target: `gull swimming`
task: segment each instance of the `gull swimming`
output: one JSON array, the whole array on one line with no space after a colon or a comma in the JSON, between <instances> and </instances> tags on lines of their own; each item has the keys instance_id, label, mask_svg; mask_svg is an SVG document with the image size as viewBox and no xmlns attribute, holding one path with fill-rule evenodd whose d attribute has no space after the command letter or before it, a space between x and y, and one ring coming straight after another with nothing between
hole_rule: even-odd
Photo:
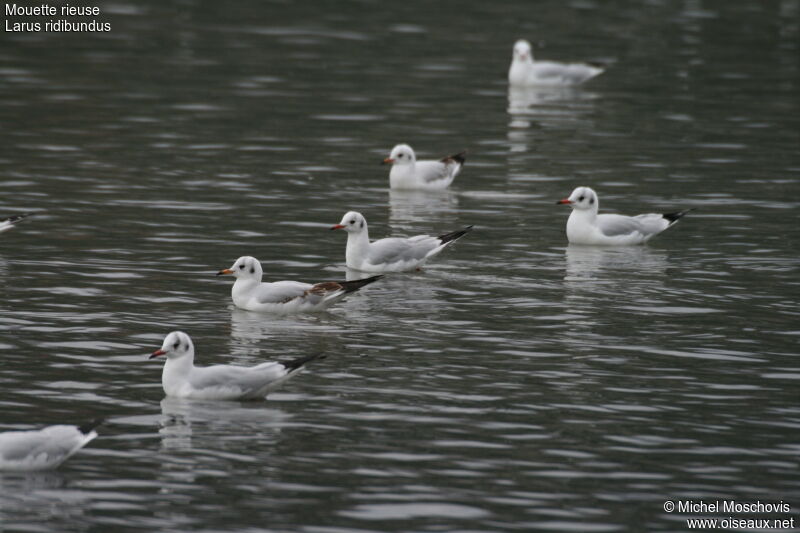
<instances>
[{"instance_id":1,"label":"gull swimming","mask_svg":"<svg viewBox=\"0 0 800 533\"><path fill-rule=\"evenodd\" d=\"M15 224L27 217L32 215L34 213L27 213L25 214L16 215L1 219L0 220L0 233L7 231L13 228Z\"/></svg>"},{"instance_id":2,"label":"gull swimming","mask_svg":"<svg viewBox=\"0 0 800 533\"><path fill-rule=\"evenodd\" d=\"M231 290L233 302L237 307L252 311L264 311L284 314L321 311L341 300L348 294L358 290L362 287L380 279L380 275L358 280L333 282L325 282L313 284L291 281L262 282L263 271L260 261L250 256L243 256L238 258L230 268L218 271L217 275L233 275L236 279Z\"/></svg>"},{"instance_id":3,"label":"gull swimming","mask_svg":"<svg viewBox=\"0 0 800 533\"><path fill-rule=\"evenodd\" d=\"M417 160L413 150L408 144L398 144L392 150L388 158L384 159L382 164L391 164L390 178L390 189L414 189L439 190L447 188L459 173L465 161L466 151L445 157L440 160Z\"/></svg>"},{"instance_id":4,"label":"gull swimming","mask_svg":"<svg viewBox=\"0 0 800 533\"><path fill-rule=\"evenodd\" d=\"M521 39L516 42L513 49L512 60L509 70L508 77L510 85L519 86L549 86L554 87L576 85L584 82L604 72L604 69L581 63L562 63L550 61L534 61L530 43L526 40Z\"/></svg>"},{"instance_id":5,"label":"gull swimming","mask_svg":"<svg viewBox=\"0 0 800 533\"><path fill-rule=\"evenodd\" d=\"M262 399L300 371L306 363L321 356L316 354L285 362L267 362L251 367L235 365L216 365L205 367L194 367L194 347L189 335L180 331L173 331L167 335L161 347L150 355L150 359L162 356L167 358L162 375L162 385L167 396L182 398L208 400L249 400Z\"/></svg>"},{"instance_id":6,"label":"gull swimming","mask_svg":"<svg viewBox=\"0 0 800 533\"><path fill-rule=\"evenodd\" d=\"M418 269L429 259L439 253L446 247L470 231L473 226L435 237L427 235L420 235L408 238L384 238L370 243L366 220L362 214L351 210L344 215L340 223L332 226L331 230L344 229L348 235L346 250L346 263L348 268L369 272L397 272Z\"/></svg>"},{"instance_id":7,"label":"gull swimming","mask_svg":"<svg viewBox=\"0 0 800 533\"><path fill-rule=\"evenodd\" d=\"M570 205L572 209L566 228L568 240L572 244L597 245L633 245L645 243L651 238L669 228L692 209L677 212L662 214L651 213L634 216L627 216L615 214L598 214L599 200L594 190L588 187L578 187L566 198L560 200L555 203Z\"/></svg>"},{"instance_id":8,"label":"gull swimming","mask_svg":"<svg viewBox=\"0 0 800 533\"><path fill-rule=\"evenodd\" d=\"M96 420L82 426L66 425L52 425L39 430L23 431L12 431L0 433L0 471L34 471L54 469L99 435L93 429L101 424L103 420Z\"/></svg>"}]
</instances>

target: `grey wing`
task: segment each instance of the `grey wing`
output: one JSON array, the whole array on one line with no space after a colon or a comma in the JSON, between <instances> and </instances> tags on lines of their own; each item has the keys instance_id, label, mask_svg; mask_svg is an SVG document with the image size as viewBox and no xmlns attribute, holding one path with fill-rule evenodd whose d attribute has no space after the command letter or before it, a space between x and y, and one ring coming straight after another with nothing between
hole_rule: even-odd
<instances>
[{"instance_id":1,"label":"grey wing","mask_svg":"<svg viewBox=\"0 0 800 533\"><path fill-rule=\"evenodd\" d=\"M268 362L252 367L248 367L232 365L217 365L206 367L197 367L193 370L191 378L192 386L199 389L216 388L223 390L227 390L247 392L259 389L269 382L279 379L288 373L282 364L275 362Z\"/></svg>"},{"instance_id":2,"label":"grey wing","mask_svg":"<svg viewBox=\"0 0 800 533\"><path fill-rule=\"evenodd\" d=\"M452 165L458 165L454 161L449 163L438 161L418 161L416 164L416 169L423 181L430 183L441 180L445 180L450 178L453 170Z\"/></svg>"},{"instance_id":3,"label":"grey wing","mask_svg":"<svg viewBox=\"0 0 800 533\"><path fill-rule=\"evenodd\" d=\"M670 221L661 214L649 213L651 214L644 214L633 217L640 225L642 229L641 231L646 235L653 235L661 232L670 226Z\"/></svg>"},{"instance_id":4,"label":"grey wing","mask_svg":"<svg viewBox=\"0 0 800 533\"><path fill-rule=\"evenodd\" d=\"M388 238L379 240L371 243L368 259L371 263L376 264L392 263L400 261L419 260L424 259L427 255L441 244L435 237L426 236L419 236L408 239L400 238Z\"/></svg>"},{"instance_id":5,"label":"grey wing","mask_svg":"<svg viewBox=\"0 0 800 533\"><path fill-rule=\"evenodd\" d=\"M543 80L548 80L557 81L568 84L574 84L582 82L603 72L603 69L582 64L568 64L544 61L543 62L537 61L535 64L535 73L537 77Z\"/></svg>"},{"instance_id":6,"label":"grey wing","mask_svg":"<svg viewBox=\"0 0 800 533\"><path fill-rule=\"evenodd\" d=\"M12 432L0 435L0 458L6 461L20 461L43 454L51 458L58 458L68 455L78 443L80 434L74 426L51 426L45 430Z\"/></svg>"},{"instance_id":7,"label":"grey wing","mask_svg":"<svg viewBox=\"0 0 800 533\"><path fill-rule=\"evenodd\" d=\"M627 216L612 214L606 214L597 216L597 223L599 228L604 235L609 237L627 235L637 233L643 233L642 224L636 218Z\"/></svg>"},{"instance_id":8,"label":"grey wing","mask_svg":"<svg viewBox=\"0 0 800 533\"><path fill-rule=\"evenodd\" d=\"M304 295L306 291L313 286L310 284L292 281L278 281L280 282L262 283L258 288L254 297L257 302L262 304L275 303L283 303Z\"/></svg>"}]
</instances>

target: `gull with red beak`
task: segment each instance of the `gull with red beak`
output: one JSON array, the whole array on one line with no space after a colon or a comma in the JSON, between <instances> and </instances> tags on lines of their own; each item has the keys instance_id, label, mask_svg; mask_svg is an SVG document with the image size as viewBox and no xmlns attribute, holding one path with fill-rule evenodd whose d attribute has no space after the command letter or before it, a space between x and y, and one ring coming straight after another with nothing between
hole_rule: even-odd
<instances>
[{"instance_id":1,"label":"gull with red beak","mask_svg":"<svg viewBox=\"0 0 800 533\"><path fill-rule=\"evenodd\" d=\"M663 214L643 214L634 217L614 214L598 214L599 200L594 190L588 187L577 187L569 197L555 202L559 204L571 205L572 209L566 229L568 239L571 244L624 246L641 244L670 227L692 209Z\"/></svg>"},{"instance_id":2,"label":"gull with red beak","mask_svg":"<svg viewBox=\"0 0 800 533\"><path fill-rule=\"evenodd\" d=\"M51 425L40 430L22 431L12 431L0 433L0 471L37 471L54 469L85 446L99 435L93 430L102 423L102 418L81 426L67 425Z\"/></svg>"},{"instance_id":3,"label":"gull with red beak","mask_svg":"<svg viewBox=\"0 0 800 533\"><path fill-rule=\"evenodd\" d=\"M534 61L530 42L521 39L516 42L513 49L512 60L508 75L510 85L517 86L561 87L580 84L604 72L604 69L581 63L563 63L548 61Z\"/></svg>"},{"instance_id":4,"label":"gull with red beak","mask_svg":"<svg viewBox=\"0 0 800 533\"><path fill-rule=\"evenodd\" d=\"M347 267L357 270L371 272L392 272L407 271L421 268L426 261L439 253L446 247L470 231L473 226L435 237L427 235L420 235L408 238L385 238L370 243L366 220L361 213L352 211L345 214L340 223L332 226L331 230L344 229L348 235L346 251L346 261Z\"/></svg>"},{"instance_id":5,"label":"gull with red beak","mask_svg":"<svg viewBox=\"0 0 800 533\"><path fill-rule=\"evenodd\" d=\"M182 398L208 400L251 400L262 399L300 371L306 363L322 356L317 354L285 362L267 362L251 367L235 365L216 365L205 367L194 367L194 347L189 335L180 331L173 331L167 335L161 347L150 355L150 359L163 356L167 358L162 375L162 385L167 396Z\"/></svg>"},{"instance_id":6,"label":"gull with red beak","mask_svg":"<svg viewBox=\"0 0 800 533\"><path fill-rule=\"evenodd\" d=\"M390 179L390 189L423 190L439 190L447 188L453 181L460 171L465 161L466 151L457 154L445 157L440 160L423 160L417 161L413 150L408 144L398 144L392 150L389 157L383 160L383 164L391 164Z\"/></svg>"},{"instance_id":7,"label":"gull with red beak","mask_svg":"<svg viewBox=\"0 0 800 533\"><path fill-rule=\"evenodd\" d=\"M233 275L236 279L231 291L233 302L237 307L248 310L284 314L323 311L344 298L347 294L357 291L362 287L380 279L381 275L358 280L319 283L313 284L291 281L262 282L263 273L261 263L254 257L242 256L228 269L220 270L217 275Z\"/></svg>"}]
</instances>

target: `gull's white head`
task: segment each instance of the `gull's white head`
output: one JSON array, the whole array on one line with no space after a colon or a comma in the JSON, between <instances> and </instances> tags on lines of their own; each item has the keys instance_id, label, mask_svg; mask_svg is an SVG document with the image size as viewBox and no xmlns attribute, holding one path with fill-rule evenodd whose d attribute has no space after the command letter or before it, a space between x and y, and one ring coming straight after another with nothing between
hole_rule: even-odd
<instances>
[{"instance_id":1,"label":"gull's white head","mask_svg":"<svg viewBox=\"0 0 800 533\"><path fill-rule=\"evenodd\" d=\"M513 50L513 60L526 61L532 61L533 57L530 43L527 40L521 39L515 43Z\"/></svg>"},{"instance_id":2,"label":"gull's white head","mask_svg":"<svg viewBox=\"0 0 800 533\"><path fill-rule=\"evenodd\" d=\"M344 215L340 223L335 225L330 228L332 230L343 229L349 233L359 234L367 229L367 224L363 215L358 212L350 211Z\"/></svg>"},{"instance_id":3,"label":"gull's white head","mask_svg":"<svg viewBox=\"0 0 800 533\"><path fill-rule=\"evenodd\" d=\"M253 257L249 256L243 256L238 258L230 268L221 270L216 275L232 275L239 279L253 279L259 281L262 279L263 271L260 261Z\"/></svg>"},{"instance_id":4,"label":"gull's white head","mask_svg":"<svg viewBox=\"0 0 800 533\"><path fill-rule=\"evenodd\" d=\"M394 164L398 165L415 163L416 159L415 154L412 148L406 144L397 144L392 150L388 158L383 160L383 164Z\"/></svg>"},{"instance_id":5,"label":"gull's white head","mask_svg":"<svg viewBox=\"0 0 800 533\"><path fill-rule=\"evenodd\" d=\"M588 187L577 187L571 194L570 196L559 201L556 203L570 205L573 209L584 210L590 210L597 211L599 204L597 196L594 190Z\"/></svg>"},{"instance_id":6,"label":"gull's white head","mask_svg":"<svg viewBox=\"0 0 800 533\"><path fill-rule=\"evenodd\" d=\"M150 359L165 355L169 359L174 359L189 355L193 357L194 353L194 349L193 344L189 336L185 333L181 331L173 331L167 335L160 349L155 351L150 355Z\"/></svg>"}]
</instances>

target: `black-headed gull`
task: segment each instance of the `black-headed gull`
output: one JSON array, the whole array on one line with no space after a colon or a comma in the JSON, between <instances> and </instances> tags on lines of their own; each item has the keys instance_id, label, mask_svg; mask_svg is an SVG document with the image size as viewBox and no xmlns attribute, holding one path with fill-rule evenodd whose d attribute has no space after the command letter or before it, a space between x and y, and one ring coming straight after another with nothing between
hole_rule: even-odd
<instances>
[{"instance_id":1,"label":"black-headed gull","mask_svg":"<svg viewBox=\"0 0 800 533\"><path fill-rule=\"evenodd\" d=\"M345 214L340 223L332 226L331 230L344 229L348 234L346 253L346 265L352 269L370 272L397 272L418 269L430 258L440 252L447 246L469 232L473 226L435 237L427 235L420 235L408 238L385 238L370 243L366 220L360 213L352 211Z\"/></svg>"},{"instance_id":2,"label":"black-headed gull","mask_svg":"<svg viewBox=\"0 0 800 533\"><path fill-rule=\"evenodd\" d=\"M559 200L556 204L566 204L572 206L572 211L568 220L566 230L569 242L573 244L596 245L632 245L641 244L670 227L692 209L672 213L660 214L643 214L634 217L614 214L598 214L599 202L597 195L594 190L588 187L577 187L569 197Z\"/></svg>"},{"instance_id":3,"label":"black-headed gull","mask_svg":"<svg viewBox=\"0 0 800 533\"><path fill-rule=\"evenodd\" d=\"M398 144L392 150L388 158L383 160L383 164L391 164L390 179L390 189L415 189L438 190L447 188L458 174L465 161L466 151L453 155L445 157L440 160L423 160L417 161L413 150L408 144Z\"/></svg>"},{"instance_id":4,"label":"black-headed gull","mask_svg":"<svg viewBox=\"0 0 800 533\"><path fill-rule=\"evenodd\" d=\"M602 68L580 63L563 63L548 61L534 61L530 42L521 39L516 42L513 49L512 62L509 69L508 77L510 85L519 86L550 86L554 87L580 84L604 72Z\"/></svg>"},{"instance_id":5,"label":"black-headed gull","mask_svg":"<svg viewBox=\"0 0 800 533\"><path fill-rule=\"evenodd\" d=\"M167 396L182 398L210 400L248 400L261 399L300 371L304 364L319 357L321 353L285 362L267 362L251 367L232 365L216 365L205 367L194 367L194 347L189 335L180 331L173 331L167 335L161 347L150 355L150 359L162 356L167 356L162 375L162 385Z\"/></svg>"},{"instance_id":6,"label":"black-headed gull","mask_svg":"<svg viewBox=\"0 0 800 533\"><path fill-rule=\"evenodd\" d=\"M7 231L13 228L14 225L23 219L33 214L34 213L25 213L27 214L16 215L1 219L0 220L0 233Z\"/></svg>"},{"instance_id":7,"label":"black-headed gull","mask_svg":"<svg viewBox=\"0 0 800 533\"><path fill-rule=\"evenodd\" d=\"M218 271L217 275L233 275L236 279L231 291L233 302L237 307L252 311L264 311L284 314L321 311L344 298L346 294L356 291L362 287L383 277L375 276L358 280L334 282L325 282L313 284L291 281L262 282L263 273L261 264L255 257L243 256L238 258L230 268Z\"/></svg>"},{"instance_id":8,"label":"black-headed gull","mask_svg":"<svg viewBox=\"0 0 800 533\"><path fill-rule=\"evenodd\" d=\"M97 436L95 429L103 420L96 420L83 426L63 425L52 425L40 430L24 431L13 431L0 433L0 470L11 471L33 471L54 469L74 454Z\"/></svg>"}]
</instances>

